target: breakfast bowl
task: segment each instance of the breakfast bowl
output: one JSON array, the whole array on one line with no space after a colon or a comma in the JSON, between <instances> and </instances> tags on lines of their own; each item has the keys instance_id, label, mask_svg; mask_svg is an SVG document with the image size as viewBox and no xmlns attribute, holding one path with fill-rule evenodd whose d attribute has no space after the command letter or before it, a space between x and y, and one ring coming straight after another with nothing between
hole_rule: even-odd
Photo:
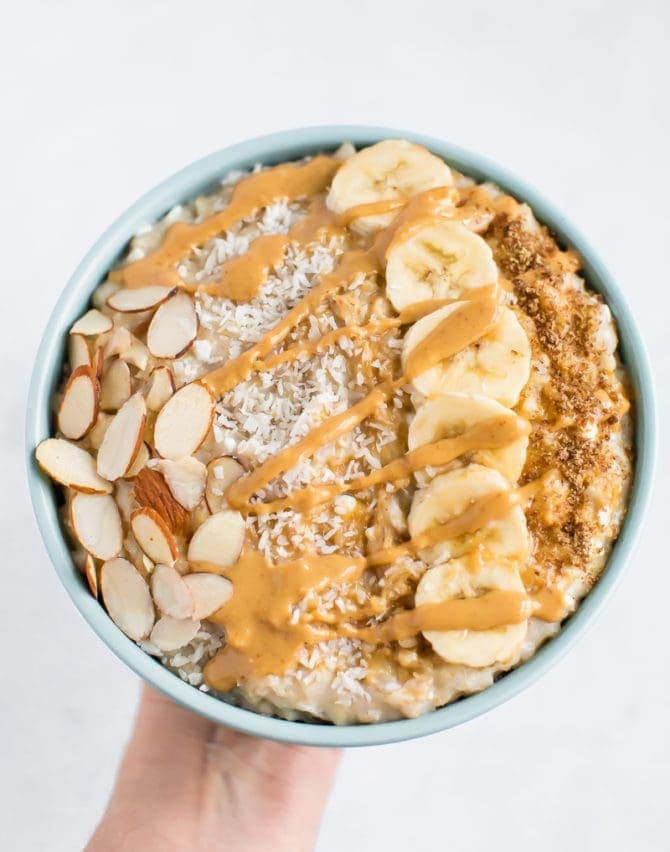
<instances>
[{"instance_id":1,"label":"breakfast bowl","mask_svg":"<svg viewBox=\"0 0 670 852\"><path fill-rule=\"evenodd\" d=\"M80 264L56 304L35 359L26 420L26 450L31 497L42 537L59 577L79 611L104 643L144 681L185 707L213 721L250 734L285 742L317 746L362 746L401 741L431 734L464 723L508 700L535 681L570 649L585 629L593 622L618 582L633 551L649 500L655 453L655 407L651 375L644 344L619 289L586 240L538 192L486 159L440 140L405 131L363 126L332 126L285 131L238 144L201 159L160 184L128 209L100 238ZM241 706L195 687L200 681L186 682L158 660L128 636L145 639L149 632L130 627L124 633L91 593L74 558L64 528L62 501L55 486L46 478L35 461L35 449L53 434L53 398L60 384L68 334L111 269L119 263L133 238L176 207L213 190L225 175L246 173L257 165L272 166L337 150L346 142L358 149L396 138L426 149L462 176L462 187L475 182L493 186L530 207L538 222L547 227L561 249L579 256L579 270L590 290L600 295L617 324L619 356L625 372L626 402L631 404L634 460L623 520L599 576L577 607L562 622L560 630L546 635L527 659L517 659L514 669L495 671L488 682L419 713L405 712L406 717L354 724L345 716L334 725L299 713L292 720ZM163 523L151 510L135 510L135 536L151 538L150 559L144 561L150 573L163 560L152 536L161 534ZM162 438L162 448L154 461L167 476L164 459L181 459L179 448L189 436L171 434ZM158 305L164 316L169 303L174 314L179 307L173 291L152 305L117 298L113 309L131 312ZM359 221L370 224L400 205L386 202L382 209L360 203ZM439 633L422 628L437 652L453 663L440 638L457 632L453 629ZM426 320L452 311L452 307L427 298L435 314L420 315L406 338ZM161 329L154 328L155 348L173 346ZM110 479L125 476L137 457L133 454ZM199 555L204 570L212 552L201 543ZM482 481L496 477L476 463L476 473ZM192 384L199 397L208 396L197 381ZM116 565L110 576L134 569ZM95 592L98 586L97 568L91 567ZM367 639L370 628L363 628L356 634ZM406 263L400 271L406 277L410 264ZM115 463L113 458L105 462L107 471ZM70 523L75 500L69 501ZM114 616L110 593L107 609ZM402 317L402 307L389 296ZM511 407L514 403L501 396L500 400ZM83 513L86 499L77 500ZM80 395L88 386L85 375ZM58 417L64 420L62 400ZM427 584L422 595L429 601ZM166 583L170 571L162 570ZM493 298L488 292L482 304ZM483 625L470 631L486 631ZM480 226L469 223L475 233ZM433 340L429 329L423 333Z\"/></svg>"}]
</instances>

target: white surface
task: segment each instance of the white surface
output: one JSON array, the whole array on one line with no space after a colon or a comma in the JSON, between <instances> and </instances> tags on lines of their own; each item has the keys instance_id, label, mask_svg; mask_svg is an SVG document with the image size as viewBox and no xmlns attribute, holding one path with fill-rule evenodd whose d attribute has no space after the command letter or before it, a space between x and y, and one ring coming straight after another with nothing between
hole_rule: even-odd
<instances>
[{"instance_id":1,"label":"white surface","mask_svg":"<svg viewBox=\"0 0 670 852\"><path fill-rule=\"evenodd\" d=\"M5 638L0 709L1 846L9 851L80 849L103 807L133 711L138 684L88 630L61 590L41 545L26 494L22 455L22 422L28 376L38 339L57 294L85 250L119 212L157 181L203 153L259 133L302 124L338 122L384 123L434 133L488 154L534 182L592 238L623 285L651 350L659 391L667 393L670 380L668 257L668 4L658 2L462 3L256 2L246 16L224 2L24 2L6 7L0 56L2 136L0 225L3 235L1 338L4 381L0 446L2 525L5 552L0 599L0 624ZM568 659L525 694L485 718L426 741L347 753L324 822L318 852L447 848L455 850L659 850L667 848L670 820L664 793L669 783L667 598L670 586L666 541L669 467L667 453L662 461L652 515L631 570L605 615ZM668 423L667 399L661 396L661 424Z\"/></svg>"}]
</instances>

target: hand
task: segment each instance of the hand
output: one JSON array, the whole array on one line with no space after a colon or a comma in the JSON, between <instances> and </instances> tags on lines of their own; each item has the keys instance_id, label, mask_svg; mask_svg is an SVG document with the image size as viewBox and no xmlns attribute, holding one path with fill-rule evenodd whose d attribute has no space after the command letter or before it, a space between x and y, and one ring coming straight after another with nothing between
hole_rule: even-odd
<instances>
[{"instance_id":1,"label":"hand","mask_svg":"<svg viewBox=\"0 0 670 852\"><path fill-rule=\"evenodd\" d=\"M240 734L190 713L147 687L143 687L135 728L125 754L108 808L88 845L87 852L118 852L122 850L203 852L210 850L301 852L314 848L317 830L339 758L339 751L280 744Z\"/></svg>"}]
</instances>

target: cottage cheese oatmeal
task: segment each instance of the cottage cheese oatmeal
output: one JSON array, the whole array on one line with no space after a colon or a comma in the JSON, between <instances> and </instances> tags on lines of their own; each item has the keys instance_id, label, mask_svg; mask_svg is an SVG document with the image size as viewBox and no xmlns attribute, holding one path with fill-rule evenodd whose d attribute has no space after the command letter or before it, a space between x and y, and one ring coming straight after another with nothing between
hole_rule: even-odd
<instances>
[{"instance_id":1,"label":"cottage cheese oatmeal","mask_svg":"<svg viewBox=\"0 0 670 852\"><path fill-rule=\"evenodd\" d=\"M334 154L226 176L216 192L179 207L135 237L126 258L95 291L92 308L71 327L66 380L55 402L57 431L35 451L40 466L65 489L63 516L78 564L117 627L192 686L263 713L344 723L412 717L489 686L495 678L534 654L597 580L624 515L632 464L630 405L612 316L600 297L585 288L577 255L562 249L529 209L490 184L476 185L420 146L390 139L357 152L345 144Z\"/></svg>"}]
</instances>

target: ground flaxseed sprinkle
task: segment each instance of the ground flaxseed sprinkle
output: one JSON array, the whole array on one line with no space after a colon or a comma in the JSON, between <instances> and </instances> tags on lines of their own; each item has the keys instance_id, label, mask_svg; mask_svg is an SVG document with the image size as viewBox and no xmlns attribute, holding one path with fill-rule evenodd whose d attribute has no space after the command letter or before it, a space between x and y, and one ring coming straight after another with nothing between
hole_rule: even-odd
<instances>
[{"instance_id":1,"label":"ground flaxseed sprinkle","mask_svg":"<svg viewBox=\"0 0 670 852\"><path fill-rule=\"evenodd\" d=\"M608 481L614 489L624 484L629 460L616 451L608 438L623 428L629 407L623 379L616 373L601 368L598 336L604 305L599 296L573 285L571 278L579 269L576 254L560 250L547 228L529 229L524 207L505 198L504 211L497 214L485 235L493 249L495 259L502 272L510 278L516 311L520 312L533 349L533 370L537 375L539 363L543 373L540 391L536 392L533 377L522 397L521 408L533 398L534 410L530 417L533 427L521 483L529 482L552 468L559 472L562 486L560 510L549 512L541 501L527 512L527 523L534 542L533 567L538 577L583 571L593 580L597 574L591 567L603 525L592 491L594 485ZM588 436L595 428L598 437Z\"/></svg>"}]
</instances>

